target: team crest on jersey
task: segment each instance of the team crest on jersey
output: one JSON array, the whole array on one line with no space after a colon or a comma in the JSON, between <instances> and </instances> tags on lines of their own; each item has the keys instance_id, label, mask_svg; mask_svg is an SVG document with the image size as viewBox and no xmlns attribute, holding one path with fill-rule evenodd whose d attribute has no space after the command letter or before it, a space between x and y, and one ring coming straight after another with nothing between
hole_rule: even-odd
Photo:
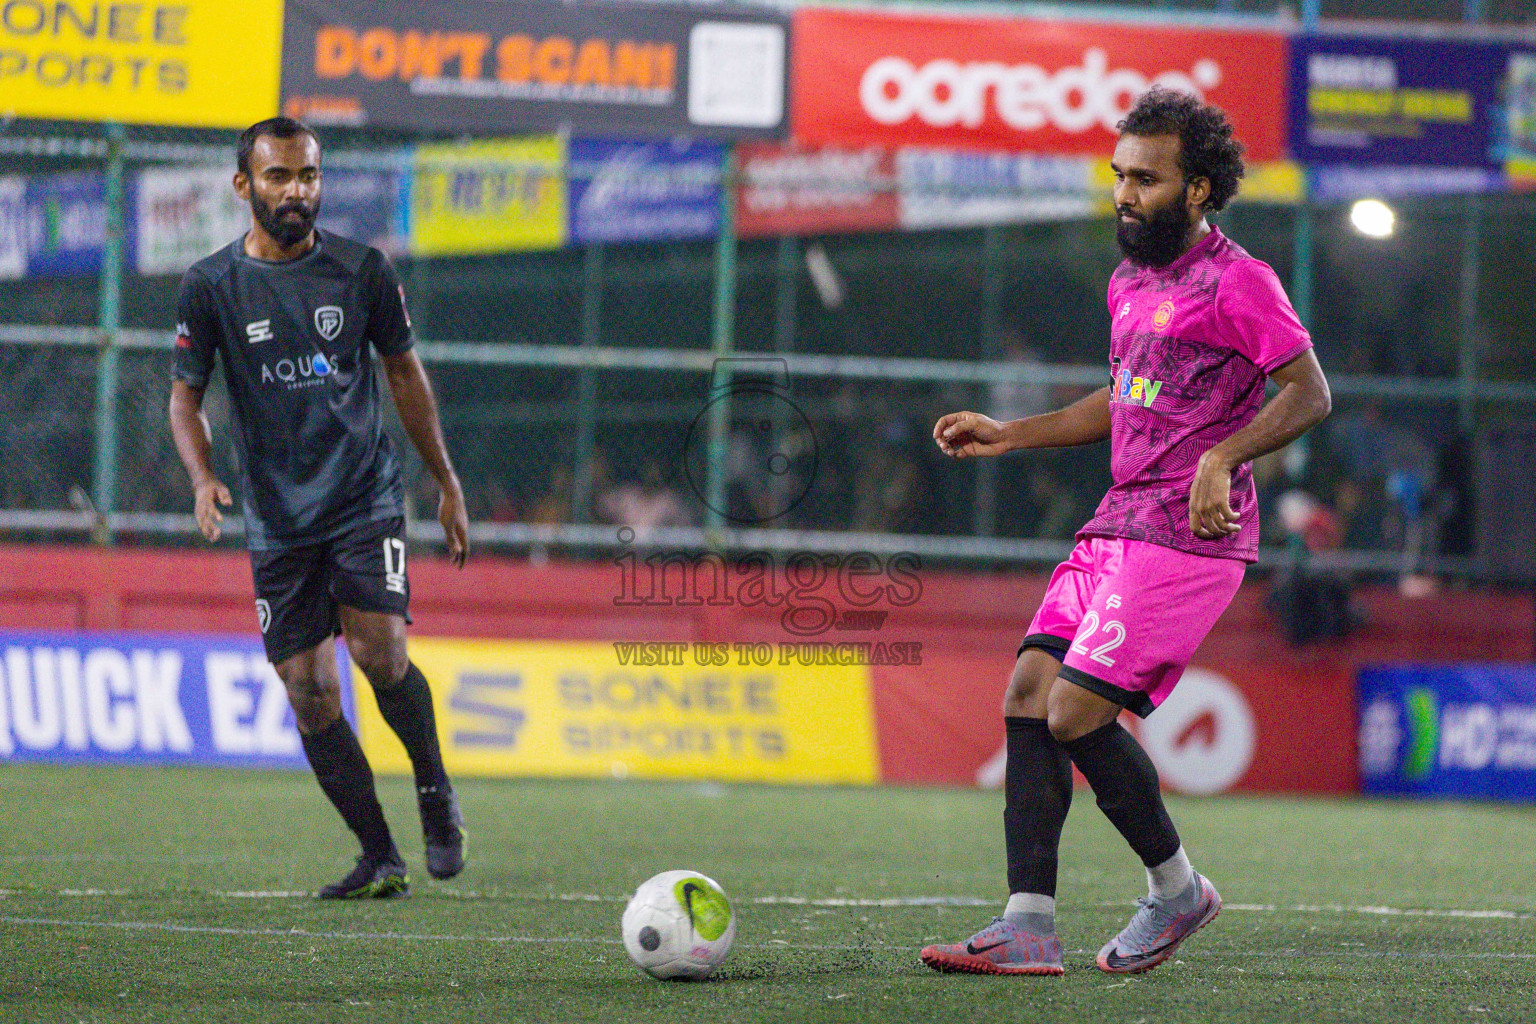
<instances>
[{"instance_id":1,"label":"team crest on jersey","mask_svg":"<svg viewBox=\"0 0 1536 1024\"><path fill-rule=\"evenodd\" d=\"M327 341L333 341L340 333L344 323L344 312L339 306L323 306L316 309L314 313L314 321L317 332Z\"/></svg>"},{"instance_id":2,"label":"team crest on jersey","mask_svg":"<svg viewBox=\"0 0 1536 1024\"><path fill-rule=\"evenodd\" d=\"M1154 314L1153 321L1154 327L1161 332L1167 328L1173 316L1175 309L1173 301L1164 301L1157 309Z\"/></svg>"},{"instance_id":3,"label":"team crest on jersey","mask_svg":"<svg viewBox=\"0 0 1536 1024\"><path fill-rule=\"evenodd\" d=\"M270 624L271 616L270 605L266 599L256 599L255 604L260 632L265 635Z\"/></svg>"}]
</instances>

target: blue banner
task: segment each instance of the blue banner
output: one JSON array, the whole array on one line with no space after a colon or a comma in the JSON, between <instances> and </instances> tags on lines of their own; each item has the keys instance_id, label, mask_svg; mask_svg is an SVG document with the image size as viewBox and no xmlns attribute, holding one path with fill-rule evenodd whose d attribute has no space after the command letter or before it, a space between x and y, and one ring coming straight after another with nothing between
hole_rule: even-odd
<instances>
[{"instance_id":1,"label":"blue banner","mask_svg":"<svg viewBox=\"0 0 1536 1024\"><path fill-rule=\"evenodd\" d=\"M1358 685L1360 715L1359 754L1363 792L1374 795L1475 798L1536 802L1536 666L1522 665L1367 666L1360 671Z\"/></svg>"},{"instance_id":2,"label":"blue banner","mask_svg":"<svg viewBox=\"0 0 1536 1024\"><path fill-rule=\"evenodd\" d=\"M400 253L406 249L404 174L392 169L373 170L350 168L335 168L324 172L321 210L318 223L321 228L391 253Z\"/></svg>"},{"instance_id":3,"label":"blue banner","mask_svg":"<svg viewBox=\"0 0 1536 1024\"><path fill-rule=\"evenodd\" d=\"M715 142L681 140L651 143L586 140L571 140L569 148L570 183L568 190L570 238L574 243L641 241L709 237L718 233L720 221L720 176L723 164L723 148Z\"/></svg>"},{"instance_id":4,"label":"blue banner","mask_svg":"<svg viewBox=\"0 0 1536 1024\"><path fill-rule=\"evenodd\" d=\"M218 765L222 766L304 768L306 762L283 685L267 661L259 637L235 635L0 631L0 761ZM354 718L352 684L343 645L336 645L344 712Z\"/></svg>"},{"instance_id":5,"label":"blue banner","mask_svg":"<svg viewBox=\"0 0 1536 1024\"><path fill-rule=\"evenodd\" d=\"M107 231L106 177L100 172L78 172L30 177L27 182L27 272L29 276L85 276L100 274ZM133 208L131 196L125 196L124 266L133 267L136 233L131 229ZM132 176L126 176L125 192L132 192Z\"/></svg>"},{"instance_id":6,"label":"blue banner","mask_svg":"<svg viewBox=\"0 0 1536 1024\"><path fill-rule=\"evenodd\" d=\"M1345 35L1298 35L1291 40L1289 119L1292 155L1301 162L1479 167L1501 166L1505 160L1496 151L1496 119L1505 108L1500 91L1506 89L1512 54L1508 44L1457 40L1437 40Z\"/></svg>"}]
</instances>

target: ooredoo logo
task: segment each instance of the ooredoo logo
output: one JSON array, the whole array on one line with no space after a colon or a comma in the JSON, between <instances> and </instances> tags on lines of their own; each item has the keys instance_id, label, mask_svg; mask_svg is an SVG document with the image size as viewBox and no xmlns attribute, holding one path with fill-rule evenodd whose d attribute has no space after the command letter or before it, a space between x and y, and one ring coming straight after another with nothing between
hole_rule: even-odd
<instances>
[{"instance_id":1,"label":"ooredoo logo","mask_svg":"<svg viewBox=\"0 0 1536 1024\"><path fill-rule=\"evenodd\" d=\"M932 127L981 127L990 111L1011 128L1027 132L1051 125L1064 132L1079 133L1099 127L1112 132L1142 94L1155 84L1201 97L1222 83L1223 69L1213 58L1197 60L1188 72L1172 68L1150 77L1132 68L1111 68L1106 51L1092 46L1083 53L1081 64L1052 71L1037 64L936 59L919 66L900 56L885 56L868 65L859 82L859 101L869 117L883 125L897 125L915 118Z\"/></svg>"}]
</instances>

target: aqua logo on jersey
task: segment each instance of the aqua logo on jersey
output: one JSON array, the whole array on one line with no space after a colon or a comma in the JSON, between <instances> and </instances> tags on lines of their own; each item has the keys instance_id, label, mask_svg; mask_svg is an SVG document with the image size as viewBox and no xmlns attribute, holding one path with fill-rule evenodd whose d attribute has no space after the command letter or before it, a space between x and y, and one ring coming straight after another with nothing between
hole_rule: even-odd
<instances>
[{"instance_id":1,"label":"aqua logo on jersey","mask_svg":"<svg viewBox=\"0 0 1536 1024\"><path fill-rule=\"evenodd\" d=\"M292 389L317 385L326 377L336 372L336 364L320 352L291 359L285 358L271 364L262 363L260 378L263 384L280 382Z\"/></svg>"},{"instance_id":2,"label":"aqua logo on jersey","mask_svg":"<svg viewBox=\"0 0 1536 1024\"><path fill-rule=\"evenodd\" d=\"M1112 398L1119 403L1140 405L1145 408L1151 408L1162 390L1164 382L1138 376L1133 376L1128 369L1121 369L1117 359L1113 377Z\"/></svg>"}]
</instances>

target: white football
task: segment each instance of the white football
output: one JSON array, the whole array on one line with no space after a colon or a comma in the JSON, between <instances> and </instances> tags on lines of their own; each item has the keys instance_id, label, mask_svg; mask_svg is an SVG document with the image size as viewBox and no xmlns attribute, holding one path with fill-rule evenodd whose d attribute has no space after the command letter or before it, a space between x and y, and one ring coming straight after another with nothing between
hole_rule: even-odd
<instances>
[{"instance_id":1,"label":"white football","mask_svg":"<svg viewBox=\"0 0 1536 1024\"><path fill-rule=\"evenodd\" d=\"M730 952L736 929L734 914L725 892L715 881L696 871L674 870L660 873L642 883L628 902L622 917L622 934L625 950L635 964L658 979L699 980L708 977Z\"/></svg>"}]
</instances>

